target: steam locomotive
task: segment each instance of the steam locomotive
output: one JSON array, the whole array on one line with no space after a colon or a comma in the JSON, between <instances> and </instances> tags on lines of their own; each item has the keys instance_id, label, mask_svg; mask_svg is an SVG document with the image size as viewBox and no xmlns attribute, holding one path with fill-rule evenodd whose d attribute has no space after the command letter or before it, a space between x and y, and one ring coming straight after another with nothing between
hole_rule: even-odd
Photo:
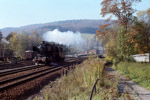
<instances>
[{"instance_id":1,"label":"steam locomotive","mask_svg":"<svg viewBox=\"0 0 150 100\"><path fill-rule=\"evenodd\" d=\"M38 46L34 46L33 49L34 57L33 62L37 65L40 63L45 63L43 64L48 65L52 62L57 62L64 61L65 57L65 53L64 46L62 45L51 42L42 41L42 43Z\"/></svg>"}]
</instances>

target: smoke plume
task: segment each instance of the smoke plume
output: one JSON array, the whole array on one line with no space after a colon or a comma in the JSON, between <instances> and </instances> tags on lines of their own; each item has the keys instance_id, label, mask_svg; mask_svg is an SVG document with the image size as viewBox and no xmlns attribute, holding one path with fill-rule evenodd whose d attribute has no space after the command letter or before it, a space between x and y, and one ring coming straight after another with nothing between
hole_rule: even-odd
<instances>
[{"instance_id":1,"label":"smoke plume","mask_svg":"<svg viewBox=\"0 0 150 100\"><path fill-rule=\"evenodd\" d=\"M2 41L4 43L9 44L9 40L8 42L7 40L3 38Z\"/></svg>"},{"instance_id":2,"label":"smoke plume","mask_svg":"<svg viewBox=\"0 0 150 100\"><path fill-rule=\"evenodd\" d=\"M64 44L65 45L70 46L77 49L77 48L81 48L80 49L85 45L85 41L81 36L80 32L77 32L75 33L71 31L64 32L60 32L58 29L54 29L56 30L46 32L43 36L43 40L46 41L51 42L55 42L60 44Z\"/></svg>"}]
</instances>

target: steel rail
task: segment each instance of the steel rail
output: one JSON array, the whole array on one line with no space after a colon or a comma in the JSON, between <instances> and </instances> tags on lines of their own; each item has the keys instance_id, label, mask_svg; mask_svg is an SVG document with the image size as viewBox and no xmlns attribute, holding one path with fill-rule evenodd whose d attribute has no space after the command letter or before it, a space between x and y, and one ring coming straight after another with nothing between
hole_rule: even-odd
<instances>
[{"instance_id":1,"label":"steel rail","mask_svg":"<svg viewBox=\"0 0 150 100\"><path fill-rule=\"evenodd\" d=\"M31 73L24 75L13 78L8 79L1 81L0 82L0 91L2 91L8 89L12 87L14 87L18 85L29 81L40 77L45 75L59 70L67 66L68 66L76 61L76 62L80 62L78 61L75 60L75 61L67 63L67 64L60 66L54 66L47 69L42 70ZM6 84L9 83L8 85ZM16 81L18 82L15 82Z\"/></svg>"},{"instance_id":2,"label":"steel rail","mask_svg":"<svg viewBox=\"0 0 150 100\"><path fill-rule=\"evenodd\" d=\"M27 71L27 70L39 68L44 66L30 65L32 66L26 66L18 68L11 69L7 70L9 69L2 71L0 71L0 77L7 75L12 74L19 72Z\"/></svg>"},{"instance_id":3,"label":"steel rail","mask_svg":"<svg viewBox=\"0 0 150 100\"><path fill-rule=\"evenodd\" d=\"M0 87L0 91L6 90L7 89L11 88L11 87L14 87L20 84L33 80L34 79L61 69L61 67L57 67L53 69L46 69L46 70L39 71L40 73L37 72L36 74L38 75L36 75L32 73L33 76L31 76L29 77L28 75L27 76L22 76L22 78L20 77L15 79L11 79L10 81L16 81L16 79L18 80L18 82L14 82L14 83L5 86L2 86ZM5 83L6 84L5 82L7 81L8 82L9 80L6 80L5 82L2 82L3 84ZM26 78L25 80L24 78ZM19 81L20 78L20 81ZM30 75L31 75L31 74ZM22 80L21 80L22 79Z\"/></svg>"},{"instance_id":4,"label":"steel rail","mask_svg":"<svg viewBox=\"0 0 150 100\"><path fill-rule=\"evenodd\" d=\"M22 78L24 78L30 76L34 74L40 73L44 71L50 70L51 69L55 67L51 67L49 68L48 68L34 72L26 74L19 76L7 79L0 81L0 85L2 85L12 81L18 80Z\"/></svg>"},{"instance_id":5,"label":"steel rail","mask_svg":"<svg viewBox=\"0 0 150 100\"><path fill-rule=\"evenodd\" d=\"M45 66L43 65L38 66L36 65L32 65L30 66L26 66L18 68L8 69L0 71L0 76L3 76L16 73L19 72L27 71L27 70L39 68ZM66 60L68 61L72 61L73 60L73 61L77 59L69 59L71 60Z\"/></svg>"},{"instance_id":6,"label":"steel rail","mask_svg":"<svg viewBox=\"0 0 150 100\"><path fill-rule=\"evenodd\" d=\"M7 62L9 63L0 63L0 66L4 66L7 65L5 66L10 65L16 65L12 63ZM29 61L20 61L16 64L23 64Z\"/></svg>"}]
</instances>

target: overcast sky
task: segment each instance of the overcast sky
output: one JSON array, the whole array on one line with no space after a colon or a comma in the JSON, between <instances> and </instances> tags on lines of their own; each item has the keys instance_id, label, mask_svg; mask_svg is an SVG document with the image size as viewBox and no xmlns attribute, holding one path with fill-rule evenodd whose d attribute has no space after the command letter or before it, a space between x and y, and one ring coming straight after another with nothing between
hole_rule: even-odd
<instances>
[{"instance_id":1,"label":"overcast sky","mask_svg":"<svg viewBox=\"0 0 150 100\"><path fill-rule=\"evenodd\" d=\"M102 17L100 15L100 8L101 10L100 2L103 0L0 0L0 13L1 11L0 18L0 28L11 27L17 27L31 24L44 23L56 21L66 20L79 19L102 19ZM139 10L145 10L148 8L150 8L150 0L142 0L142 3L136 4L136 8Z\"/></svg>"}]
</instances>

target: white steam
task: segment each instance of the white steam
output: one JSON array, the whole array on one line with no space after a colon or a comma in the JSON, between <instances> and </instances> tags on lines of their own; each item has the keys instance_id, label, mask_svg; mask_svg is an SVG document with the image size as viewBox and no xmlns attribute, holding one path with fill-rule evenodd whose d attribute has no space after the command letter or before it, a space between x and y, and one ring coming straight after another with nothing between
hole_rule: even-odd
<instances>
[{"instance_id":1,"label":"white steam","mask_svg":"<svg viewBox=\"0 0 150 100\"><path fill-rule=\"evenodd\" d=\"M43 40L50 42L55 42L61 44L67 45L68 46L75 45L79 45L83 43L84 43L84 39L82 38L80 33L79 32L75 33L71 32L73 31L61 32L57 29L55 29L55 30L47 32L43 35Z\"/></svg>"},{"instance_id":2,"label":"white steam","mask_svg":"<svg viewBox=\"0 0 150 100\"><path fill-rule=\"evenodd\" d=\"M65 45L70 46L77 49L78 47L79 49L78 50L80 49L85 45L85 41L81 36L80 32L77 32L75 33L71 31L64 32L60 32L58 29L54 29L56 30L46 32L43 36L43 40L46 41L51 42L55 42L60 44L64 44Z\"/></svg>"},{"instance_id":3,"label":"white steam","mask_svg":"<svg viewBox=\"0 0 150 100\"><path fill-rule=\"evenodd\" d=\"M9 44L9 40L8 42L7 40L3 38L2 41L4 43Z\"/></svg>"}]
</instances>

